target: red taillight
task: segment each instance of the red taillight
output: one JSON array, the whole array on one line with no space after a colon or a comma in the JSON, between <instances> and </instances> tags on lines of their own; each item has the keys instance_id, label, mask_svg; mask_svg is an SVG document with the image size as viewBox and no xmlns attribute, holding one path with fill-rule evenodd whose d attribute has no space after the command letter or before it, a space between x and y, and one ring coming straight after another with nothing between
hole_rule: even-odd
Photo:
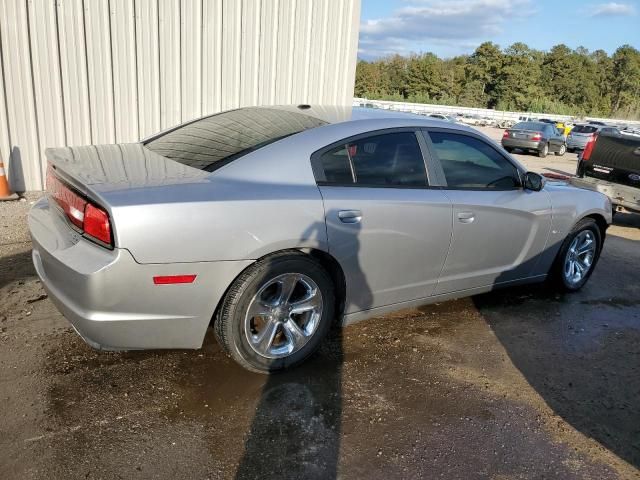
<instances>
[{"instance_id":1,"label":"red taillight","mask_svg":"<svg viewBox=\"0 0 640 480\"><path fill-rule=\"evenodd\" d=\"M108 215L104 210L91 203L78 194L55 176L51 167L48 168L46 186L51 197L60 207L70 222L83 233L109 246L112 246L111 231L111 227Z\"/></svg>"},{"instance_id":2,"label":"red taillight","mask_svg":"<svg viewBox=\"0 0 640 480\"><path fill-rule=\"evenodd\" d=\"M540 141L542 138L541 134L537 133L538 134L534 134L531 138L531 140L536 141Z\"/></svg>"},{"instance_id":3,"label":"red taillight","mask_svg":"<svg viewBox=\"0 0 640 480\"><path fill-rule=\"evenodd\" d=\"M111 245L111 229L108 214L103 210L91 204L87 204L84 215L84 232L94 238L106 244Z\"/></svg>"},{"instance_id":4,"label":"red taillight","mask_svg":"<svg viewBox=\"0 0 640 480\"><path fill-rule=\"evenodd\" d=\"M503 138L508 138L510 134L509 135L509 131L505 131L503 134Z\"/></svg>"},{"instance_id":5,"label":"red taillight","mask_svg":"<svg viewBox=\"0 0 640 480\"><path fill-rule=\"evenodd\" d=\"M593 150L595 144L597 139L597 135L593 134L591 137L588 141L586 145L581 158L584 162L589 160Z\"/></svg>"},{"instance_id":6,"label":"red taillight","mask_svg":"<svg viewBox=\"0 0 640 480\"><path fill-rule=\"evenodd\" d=\"M154 276L153 278L154 284L158 285L177 284L193 283L196 279L196 275L190 274L188 275L182 275L160 276Z\"/></svg>"}]
</instances>

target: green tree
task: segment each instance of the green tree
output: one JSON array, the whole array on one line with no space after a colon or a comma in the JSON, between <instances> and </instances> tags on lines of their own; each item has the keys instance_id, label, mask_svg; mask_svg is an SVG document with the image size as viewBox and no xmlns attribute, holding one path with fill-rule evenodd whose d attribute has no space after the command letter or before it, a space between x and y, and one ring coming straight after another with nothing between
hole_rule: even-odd
<instances>
[{"instance_id":1,"label":"green tree","mask_svg":"<svg viewBox=\"0 0 640 480\"><path fill-rule=\"evenodd\" d=\"M640 52L636 49L629 45L624 45L616 50L612 58L611 84L612 88L612 111L627 116L640 112Z\"/></svg>"}]
</instances>

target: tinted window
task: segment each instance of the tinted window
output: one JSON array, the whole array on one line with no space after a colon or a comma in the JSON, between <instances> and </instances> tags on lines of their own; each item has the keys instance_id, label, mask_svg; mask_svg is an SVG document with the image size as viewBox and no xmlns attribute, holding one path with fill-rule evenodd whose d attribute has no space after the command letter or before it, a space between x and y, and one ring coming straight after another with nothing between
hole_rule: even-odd
<instances>
[{"instance_id":1,"label":"tinted window","mask_svg":"<svg viewBox=\"0 0 640 480\"><path fill-rule=\"evenodd\" d=\"M516 168L492 147L483 141L465 135L437 132L429 132L437 156L442 166L448 186L456 188L488 188L503 189L518 188L520 184L518 173Z\"/></svg>"},{"instance_id":2,"label":"tinted window","mask_svg":"<svg viewBox=\"0 0 640 480\"><path fill-rule=\"evenodd\" d=\"M400 132L372 136L350 142L325 152L320 159L326 183L339 184L354 184L377 186L425 186L427 182L425 164L414 132Z\"/></svg>"},{"instance_id":3,"label":"tinted window","mask_svg":"<svg viewBox=\"0 0 640 480\"><path fill-rule=\"evenodd\" d=\"M253 107L229 111L203 118L168 132L146 143L145 147L156 153L188 166L207 171L212 171L222 165L285 137L312 128L326 124L327 122L308 115L282 109Z\"/></svg>"},{"instance_id":4,"label":"tinted window","mask_svg":"<svg viewBox=\"0 0 640 480\"><path fill-rule=\"evenodd\" d=\"M512 127L513 129L517 129L537 131L543 131L547 124L539 122L521 122Z\"/></svg>"},{"instance_id":5,"label":"tinted window","mask_svg":"<svg viewBox=\"0 0 640 480\"><path fill-rule=\"evenodd\" d=\"M572 130L572 132L579 133L592 133L596 132L598 128L594 126L584 125L576 125Z\"/></svg>"}]
</instances>

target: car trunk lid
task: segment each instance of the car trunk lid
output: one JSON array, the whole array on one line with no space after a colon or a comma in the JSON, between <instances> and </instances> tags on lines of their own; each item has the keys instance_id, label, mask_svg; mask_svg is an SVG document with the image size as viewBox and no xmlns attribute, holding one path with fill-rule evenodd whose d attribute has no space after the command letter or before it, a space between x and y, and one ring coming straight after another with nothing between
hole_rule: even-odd
<instances>
[{"instance_id":1,"label":"car trunk lid","mask_svg":"<svg viewBox=\"0 0 640 480\"><path fill-rule=\"evenodd\" d=\"M104 197L108 192L126 189L140 188L178 183L201 182L209 173L179 163L153 152L139 143L123 144L95 145L46 149L46 156L55 173L82 193L91 197Z\"/></svg>"},{"instance_id":2,"label":"car trunk lid","mask_svg":"<svg viewBox=\"0 0 640 480\"><path fill-rule=\"evenodd\" d=\"M539 140L541 135L540 131L533 130L519 129L509 129L508 132L510 138L526 140L532 140L536 139Z\"/></svg>"}]
</instances>

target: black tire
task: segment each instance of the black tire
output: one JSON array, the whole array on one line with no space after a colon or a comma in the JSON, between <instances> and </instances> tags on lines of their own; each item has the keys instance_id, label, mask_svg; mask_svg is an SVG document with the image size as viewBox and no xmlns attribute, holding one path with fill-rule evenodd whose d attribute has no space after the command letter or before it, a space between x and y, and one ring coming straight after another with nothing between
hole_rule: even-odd
<instances>
[{"instance_id":1,"label":"black tire","mask_svg":"<svg viewBox=\"0 0 640 480\"><path fill-rule=\"evenodd\" d=\"M316 351L327 334L334 319L335 301L334 285L330 277L320 264L312 258L300 252L291 251L263 259L248 267L232 284L218 309L214 323L215 336L222 347L235 361L248 370L260 373L270 373L290 368L301 363ZM252 348L245 334L245 318L248 307L261 287L277 277L289 273L304 274L315 282L322 295L322 310L317 327L304 346L287 356L279 358L269 358L262 356Z\"/></svg>"},{"instance_id":2,"label":"black tire","mask_svg":"<svg viewBox=\"0 0 640 480\"><path fill-rule=\"evenodd\" d=\"M538 157L543 158L545 158L547 155L549 151L549 147L548 144L546 144L539 150L538 151Z\"/></svg>"},{"instance_id":3,"label":"black tire","mask_svg":"<svg viewBox=\"0 0 640 480\"><path fill-rule=\"evenodd\" d=\"M599 259L603 244L602 233L595 220L591 218L585 218L577 223L566 237L558 253L550 272L550 280L559 290L567 292L572 292L580 290L588 280L593 272ZM572 283L567 280L564 271L565 262L572 242L579 234L587 229L592 232L596 241L595 252L589 269L580 281L576 283Z\"/></svg>"},{"instance_id":4,"label":"black tire","mask_svg":"<svg viewBox=\"0 0 640 480\"><path fill-rule=\"evenodd\" d=\"M557 156L564 156L567 150L565 144L561 145L560 149L557 153L556 151L555 154Z\"/></svg>"},{"instance_id":5,"label":"black tire","mask_svg":"<svg viewBox=\"0 0 640 480\"><path fill-rule=\"evenodd\" d=\"M512 153L514 149L511 147L503 147L505 151L509 152L507 153Z\"/></svg>"}]
</instances>

